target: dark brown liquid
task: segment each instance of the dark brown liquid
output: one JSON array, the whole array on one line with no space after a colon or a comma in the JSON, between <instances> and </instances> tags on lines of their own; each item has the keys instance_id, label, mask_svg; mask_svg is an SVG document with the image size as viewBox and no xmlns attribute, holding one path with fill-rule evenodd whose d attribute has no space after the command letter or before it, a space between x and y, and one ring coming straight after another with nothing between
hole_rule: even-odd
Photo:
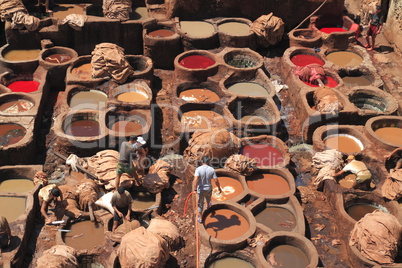
<instances>
[{"instance_id":1,"label":"dark brown liquid","mask_svg":"<svg viewBox=\"0 0 402 268\"><path fill-rule=\"evenodd\" d=\"M118 121L112 125L111 130L115 131L116 132L126 133L139 131L142 130L143 126L140 124L136 122L130 121Z\"/></svg>"},{"instance_id":2,"label":"dark brown liquid","mask_svg":"<svg viewBox=\"0 0 402 268\"><path fill-rule=\"evenodd\" d=\"M222 127L226 126L225 121L223 117L217 113L213 111L199 110L195 110L193 111L185 112L182 117L181 119L181 123L189 127L203 129L216 126L222 126Z\"/></svg>"},{"instance_id":3,"label":"dark brown liquid","mask_svg":"<svg viewBox=\"0 0 402 268\"><path fill-rule=\"evenodd\" d=\"M381 138L387 141L395 144L402 145L402 139L401 141L402 133L402 128L394 127L385 127L375 130L375 132L380 138Z\"/></svg>"},{"instance_id":4,"label":"dark brown liquid","mask_svg":"<svg viewBox=\"0 0 402 268\"><path fill-rule=\"evenodd\" d=\"M156 37L168 37L174 35L175 32L171 31L172 30L162 29L158 29L160 30L156 30L148 33L149 36Z\"/></svg>"},{"instance_id":5,"label":"dark brown liquid","mask_svg":"<svg viewBox=\"0 0 402 268\"><path fill-rule=\"evenodd\" d=\"M17 99L19 100L11 100L1 103L0 104L0 111L6 113L14 114L24 112L29 110L34 106L33 103L27 100L21 99Z\"/></svg>"},{"instance_id":6,"label":"dark brown liquid","mask_svg":"<svg viewBox=\"0 0 402 268\"><path fill-rule=\"evenodd\" d=\"M133 194L133 199L132 208L133 210L140 209L145 209L149 208L154 204L156 199L155 198L151 193L147 192L136 192L134 193Z\"/></svg>"},{"instance_id":7,"label":"dark brown liquid","mask_svg":"<svg viewBox=\"0 0 402 268\"><path fill-rule=\"evenodd\" d=\"M250 189L258 193L265 195L279 195L284 194L290 191L289 183L282 177L278 175L274 174L255 174L247 178L247 184Z\"/></svg>"},{"instance_id":8,"label":"dark brown liquid","mask_svg":"<svg viewBox=\"0 0 402 268\"><path fill-rule=\"evenodd\" d=\"M17 197L12 197L0 196L0 215L5 217L9 223L16 220L19 216L25 213L26 199L27 198Z\"/></svg>"},{"instance_id":9,"label":"dark brown liquid","mask_svg":"<svg viewBox=\"0 0 402 268\"><path fill-rule=\"evenodd\" d=\"M354 139L347 136L337 136L337 135L325 139L324 142L327 147L332 149L336 149L341 152L346 153L352 153L359 152L363 149L360 146Z\"/></svg>"},{"instance_id":10,"label":"dark brown liquid","mask_svg":"<svg viewBox=\"0 0 402 268\"><path fill-rule=\"evenodd\" d=\"M279 245L271 250L266 257L267 261L275 268L307 268L310 262L306 254L300 249L294 246L288 245Z\"/></svg>"},{"instance_id":11,"label":"dark brown liquid","mask_svg":"<svg viewBox=\"0 0 402 268\"><path fill-rule=\"evenodd\" d=\"M17 124L0 124L0 146L8 146L19 142L24 137L26 133L26 129L23 127Z\"/></svg>"},{"instance_id":12,"label":"dark brown liquid","mask_svg":"<svg viewBox=\"0 0 402 268\"><path fill-rule=\"evenodd\" d=\"M223 193L219 193L218 189L216 185L215 180L212 180L212 184L213 190L212 199L218 201L223 201L232 199L237 196L244 191L243 187L239 181L233 178L229 177L218 177L219 182Z\"/></svg>"},{"instance_id":13,"label":"dark brown liquid","mask_svg":"<svg viewBox=\"0 0 402 268\"><path fill-rule=\"evenodd\" d=\"M46 63L47 62L54 63L63 63L68 61L71 60L72 57L69 56L65 54L53 54L45 58Z\"/></svg>"},{"instance_id":14,"label":"dark brown liquid","mask_svg":"<svg viewBox=\"0 0 402 268\"><path fill-rule=\"evenodd\" d=\"M201 102L214 102L219 101L220 98L217 94L210 90L204 89L190 89L184 91L180 93L179 98L180 98L186 101Z\"/></svg>"},{"instance_id":15,"label":"dark brown liquid","mask_svg":"<svg viewBox=\"0 0 402 268\"><path fill-rule=\"evenodd\" d=\"M70 246L76 249L83 250L87 249L90 250L94 248L103 244L105 239L104 234L104 226L101 224L88 221L82 221L84 222L79 222L71 225L71 232L66 233L64 237L64 241L67 246Z\"/></svg>"},{"instance_id":16,"label":"dark brown liquid","mask_svg":"<svg viewBox=\"0 0 402 268\"><path fill-rule=\"evenodd\" d=\"M0 182L0 192L20 193L23 193L31 190L34 186L32 181L28 179L7 179Z\"/></svg>"},{"instance_id":17,"label":"dark brown liquid","mask_svg":"<svg viewBox=\"0 0 402 268\"><path fill-rule=\"evenodd\" d=\"M347 212L351 217L357 221L358 221L362 218L368 213L370 213L379 208L375 206L370 204L356 204L347 208Z\"/></svg>"},{"instance_id":18,"label":"dark brown liquid","mask_svg":"<svg viewBox=\"0 0 402 268\"><path fill-rule=\"evenodd\" d=\"M237 238L241 236L247 232L250 227L248 221L244 217L237 213L231 210L227 209L219 209L214 211L216 213L211 213L205 218L204 225L206 230L210 236L222 240L229 240Z\"/></svg>"},{"instance_id":19,"label":"dark brown liquid","mask_svg":"<svg viewBox=\"0 0 402 268\"><path fill-rule=\"evenodd\" d=\"M98 136L100 135L100 131L99 122L92 120L80 120L73 122L69 125L68 125L64 132L69 135L80 137L91 137Z\"/></svg>"},{"instance_id":20,"label":"dark brown liquid","mask_svg":"<svg viewBox=\"0 0 402 268\"><path fill-rule=\"evenodd\" d=\"M262 211L255 216L256 221L268 227L273 231L292 231L296 226L296 220L293 214L288 210L284 208L276 207L267 207Z\"/></svg>"},{"instance_id":21,"label":"dark brown liquid","mask_svg":"<svg viewBox=\"0 0 402 268\"><path fill-rule=\"evenodd\" d=\"M213 263L208 266L208 268L226 268L230 267L235 268L252 268L256 267L249 262L248 262L239 258L233 257L226 257L214 261Z\"/></svg>"}]
</instances>

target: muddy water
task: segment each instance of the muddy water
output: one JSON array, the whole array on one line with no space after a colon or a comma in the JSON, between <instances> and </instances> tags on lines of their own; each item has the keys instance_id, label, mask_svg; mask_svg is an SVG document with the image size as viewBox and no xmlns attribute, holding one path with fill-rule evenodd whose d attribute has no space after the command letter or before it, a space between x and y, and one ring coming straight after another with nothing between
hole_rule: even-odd
<instances>
[{"instance_id":1,"label":"muddy water","mask_svg":"<svg viewBox=\"0 0 402 268\"><path fill-rule=\"evenodd\" d=\"M336 149L341 152L346 153L353 153L360 152L362 149L358 143L352 138L347 136L334 135L329 137L324 140L324 144L329 148L332 149Z\"/></svg>"},{"instance_id":2,"label":"muddy water","mask_svg":"<svg viewBox=\"0 0 402 268\"><path fill-rule=\"evenodd\" d=\"M366 77L362 76L343 76L342 79L344 83L345 86L353 87L358 86L367 86L371 85L371 82Z\"/></svg>"},{"instance_id":3,"label":"muddy water","mask_svg":"<svg viewBox=\"0 0 402 268\"><path fill-rule=\"evenodd\" d=\"M132 132L136 132L142 130L143 126L139 123L132 121L126 121L122 120L113 124L110 129L116 132L127 133Z\"/></svg>"},{"instance_id":4,"label":"muddy water","mask_svg":"<svg viewBox=\"0 0 402 268\"><path fill-rule=\"evenodd\" d=\"M328 34L335 32L344 32L348 31L346 30L341 27L324 27L320 29L320 31Z\"/></svg>"},{"instance_id":5,"label":"muddy water","mask_svg":"<svg viewBox=\"0 0 402 268\"><path fill-rule=\"evenodd\" d=\"M11 123L9 124L0 124L0 146L8 146L17 143L24 138L25 134L26 134L26 130L23 126L16 124Z\"/></svg>"},{"instance_id":6,"label":"muddy water","mask_svg":"<svg viewBox=\"0 0 402 268\"><path fill-rule=\"evenodd\" d=\"M215 61L212 59L206 56L200 55L190 55L180 60L180 65L190 69L205 69L215 64Z\"/></svg>"},{"instance_id":7,"label":"muddy water","mask_svg":"<svg viewBox=\"0 0 402 268\"><path fill-rule=\"evenodd\" d=\"M222 126L222 127L226 126L225 120L222 116L217 113L213 111L199 110L196 110L192 111L186 112L182 115L181 119L181 123L186 126L194 128L205 129L209 127L216 126Z\"/></svg>"},{"instance_id":8,"label":"muddy water","mask_svg":"<svg viewBox=\"0 0 402 268\"><path fill-rule=\"evenodd\" d=\"M338 66L345 67L351 67L360 65L362 63L363 59L361 56L355 53L347 51L338 51L330 53L326 56L328 60Z\"/></svg>"},{"instance_id":9,"label":"muddy water","mask_svg":"<svg viewBox=\"0 0 402 268\"><path fill-rule=\"evenodd\" d=\"M325 63L323 60L316 56L307 54L299 54L295 55L291 58L291 62L297 66L305 66L309 64L316 63L314 64L324 65Z\"/></svg>"},{"instance_id":10,"label":"muddy water","mask_svg":"<svg viewBox=\"0 0 402 268\"><path fill-rule=\"evenodd\" d=\"M214 211L216 213L210 213L206 218L203 224L206 230L210 236L222 240L229 240L237 238L245 234L248 230L250 226L247 220L241 215L229 209L219 209Z\"/></svg>"},{"instance_id":11,"label":"muddy water","mask_svg":"<svg viewBox=\"0 0 402 268\"><path fill-rule=\"evenodd\" d=\"M9 100L0 104L0 111L6 113L10 114L14 114L18 113L25 112L31 109L34 105L33 103L27 100L22 99L19 99L15 100Z\"/></svg>"},{"instance_id":12,"label":"muddy water","mask_svg":"<svg viewBox=\"0 0 402 268\"><path fill-rule=\"evenodd\" d=\"M350 189L355 185L356 181L356 175L354 174L350 174L346 176L338 181L338 182L342 187Z\"/></svg>"},{"instance_id":13,"label":"muddy water","mask_svg":"<svg viewBox=\"0 0 402 268\"><path fill-rule=\"evenodd\" d=\"M94 248L103 244L105 239L104 234L104 226L99 223L94 223L90 221L83 221L76 223L72 224L70 230L72 231L64 234L64 240L65 244L79 250L86 250L84 249L90 250Z\"/></svg>"},{"instance_id":14,"label":"muddy water","mask_svg":"<svg viewBox=\"0 0 402 268\"><path fill-rule=\"evenodd\" d=\"M265 118L260 116L250 115L245 115L247 116L243 116L240 120L242 123L251 124L265 124L270 121L269 120Z\"/></svg>"},{"instance_id":15,"label":"muddy water","mask_svg":"<svg viewBox=\"0 0 402 268\"><path fill-rule=\"evenodd\" d=\"M220 97L214 92L210 90L206 89L189 89L180 93L179 98L180 98L186 101L199 102L216 102L220 100Z\"/></svg>"},{"instance_id":16,"label":"muddy water","mask_svg":"<svg viewBox=\"0 0 402 268\"><path fill-rule=\"evenodd\" d=\"M370 213L379 208L375 206L370 204L357 203L347 208L347 212L351 217L357 221L358 221L362 218L368 213Z\"/></svg>"},{"instance_id":17,"label":"muddy water","mask_svg":"<svg viewBox=\"0 0 402 268\"><path fill-rule=\"evenodd\" d=\"M242 148L242 155L243 155L256 160L257 162L257 166L273 166L278 165L283 163L283 156L281 152L276 148L272 146L264 144L255 144L251 145L247 145Z\"/></svg>"},{"instance_id":18,"label":"muddy water","mask_svg":"<svg viewBox=\"0 0 402 268\"><path fill-rule=\"evenodd\" d=\"M191 36L196 37L206 37L210 36L214 34L215 30L214 26L210 23L202 21L181 21L180 24L181 29L186 33Z\"/></svg>"},{"instance_id":19,"label":"muddy water","mask_svg":"<svg viewBox=\"0 0 402 268\"><path fill-rule=\"evenodd\" d=\"M216 185L215 180L212 180L212 185L213 189L212 200L221 201L225 201L230 200L236 197L244 191L244 189L240 181L230 177L222 176L223 177L218 177L219 182L223 193L219 193L218 189Z\"/></svg>"},{"instance_id":20,"label":"muddy water","mask_svg":"<svg viewBox=\"0 0 402 268\"><path fill-rule=\"evenodd\" d=\"M135 210L141 209L145 209L149 208L154 205L156 200L154 196L151 193L147 192L135 192L132 194L133 198L132 209Z\"/></svg>"},{"instance_id":21,"label":"muddy water","mask_svg":"<svg viewBox=\"0 0 402 268\"><path fill-rule=\"evenodd\" d=\"M138 7L134 9L133 10L132 16L131 14L132 19L137 20L144 20L148 18L149 18L149 16L148 11L146 7Z\"/></svg>"},{"instance_id":22,"label":"muddy water","mask_svg":"<svg viewBox=\"0 0 402 268\"><path fill-rule=\"evenodd\" d=\"M256 267L249 262L248 262L239 258L233 257L226 257L214 261L206 268L226 268L230 267L235 268L252 268Z\"/></svg>"},{"instance_id":23,"label":"muddy water","mask_svg":"<svg viewBox=\"0 0 402 268\"><path fill-rule=\"evenodd\" d=\"M296 219L294 215L288 210L284 208L276 207L267 207L255 216L256 221L268 227L273 231L292 231L296 226Z\"/></svg>"},{"instance_id":24,"label":"muddy water","mask_svg":"<svg viewBox=\"0 0 402 268\"><path fill-rule=\"evenodd\" d=\"M124 102L129 102L131 103L144 101L148 99L148 98L145 93L135 92L124 92L126 93L122 93L116 96L117 100Z\"/></svg>"},{"instance_id":25,"label":"muddy water","mask_svg":"<svg viewBox=\"0 0 402 268\"><path fill-rule=\"evenodd\" d=\"M385 127L381 128L378 128L378 129L374 131L378 136L386 141L402 146L402 139L401 141L402 133L402 128L396 127Z\"/></svg>"},{"instance_id":26,"label":"muddy water","mask_svg":"<svg viewBox=\"0 0 402 268\"><path fill-rule=\"evenodd\" d=\"M81 79L85 80L92 79L92 67L91 63L85 63L87 64L83 64L77 67L72 69L72 75L73 75Z\"/></svg>"},{"instance_id":27,"label":"muddy water","mask_svg":"<svg viewBox=\"0 0 402 268\"><path fill-rule=\"evenodd\" d=\"M70 102L70 107L72 108L83 109L94 109L96 110L101 109L106 107L106 104L108 100L108 96L105 93L98 90L90 90L88 91L82 91L78 92L71 97Z\"/></svg>"},{"instance_id":28,"label":"muddy water","mask_svg":"<svg viewBox=\"0 0 402 268\"><path fill-rule=\"evenodd\" d=\"M39 49L30 49L28 50L11 50L7 52L3 55L4 59L8 61L29 61L33 60L38 59L40 51Z\"/></svg>"},{"instance_id":29,"label":"muddy water","mask_svg":"<svg viewBox=\"0 0 402 268\"><path fill-rule=\"evenodd\" d=\"M249 34L250 32L250 28L248 24L239 22L224 22L226 23L219 24L218 27L218 31L229 35L236 36L244 36Z\"/></svg>"},{"instance_id":30,"label":"muddy water","mask_svg":"<svg viewBox=\"0 0 402 268\"><path fill-rule=\"evenodd\" d=\"M228 89L229 91L236 94L240 95L257 96L267 96L269 95L267 91L264 87L257 83L251 82L241 82L231 85Z\"/></svg>"},{"instance_id":31,"label":"muddy water","mask_svg":"<svg viewBox=\"0 0 402 268\"><path fill-rule=\"evenodd\" d=\"M68 61L72 59L72 57L68 55L59 53L55 53L57 54L53 54L45 58L46 63L47 62L54 63L63 63Z\"/></svg>"},{"instance_id":32,"label":"muddy water","mask_svg":"<svg viewBox=\"0 0 402 268\"><path fill-rule=\"evenodd\" d=\"M33 181L28 179L7 179L0 182L0 192L20 193L23 193L31 190L34 186Z\"/></svg>"},{"instance_id":33,"label":"muddy water","mask_svg":"<svg viewBox=\"0 0 402 268\"><path fill-rule=\"evenodd\" d=\"M338 84L338 82L333 78L329 76L325 76L325 78L323 82L325 86L331 87L332 88L337 86ZM316 84L313 84L308 82L302 81L304 83L309 86L313 87L317 87L320 85Z\"/></svg>"},{"instance_id":34,"label":"muddy water","mask_svg":"<svg viewBox=\"0 0 402 268\"><path fill-rule=\"evenodd\" d=\"M22 80L20 81L16 81L12 83L10 83L7 87L13 92L22 92L29 93L37 91L39 87L40 83L38 81L30 80L32 81L26 80Z\"/></svg>"},{"instance_id":35,"label":"muddy water","mask_svg":"<svg viewBox=\"0 0 402 268\"><path fill-rule=\"evenodd\" d=\"M91 137L98 136L100 133L99 121L89 120L79 120L74 122L73 122L66 127L65 132L68 135L70 135L78 137Z\"/></svg>"},{"instance_id":36,"label":"muddy water","mask_svg":"<svg viewBox=\"0 0 402 268\"><path fill-rule=\"evenodd\" d=\"M286 179L278 175L274 174L255 174L247 177L247 184L250 189L251 190L264 195L281 195L290 192L290 187Z\"/></svg>"},{"instance_id":37,"label":"muddy water","mask_svg":"<svg viewBox=\"0 0 402 268\"><path fill-rule=\"evenodd\" d=\"M26 199L27 198L18 197L14 197L0 196L0 208L0 215L5 217L9 223L15 220L21 215L25 213ZM10 204L8 205L3 205L5 204Z\"/></svg>"},{"instance_id":38,"label":"muddy water","mask_svg":"<svg viewBox=\"0 0 402 268\"><path fill-rule=\"evenodd\" d=\"M282 268L286 267L297 268L305 268L309 266L310 261L307 255L300 249L294 246L288 245L279 245L272 249L266 257L267 261L275 268Z\"/></svg>"},{"instance_id":39,"label":"muddy water","mask_svg":"<svg viewBox=\"0 0 402 268\"><path fill-rule=\"evenodd\" d=\"M167 37L171 36L175 34L175 32L170 30L164 29L159 29L148 33L147 35L154 37L158 37L160 38Z\"/></svg>"}]
</instances>

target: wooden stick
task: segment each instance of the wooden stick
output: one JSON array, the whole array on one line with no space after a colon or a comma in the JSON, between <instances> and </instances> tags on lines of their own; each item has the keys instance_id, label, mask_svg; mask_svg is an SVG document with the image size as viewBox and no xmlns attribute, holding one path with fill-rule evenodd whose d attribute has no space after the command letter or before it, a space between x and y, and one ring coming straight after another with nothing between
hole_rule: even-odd
<instances>
[{"instance_id":1,"label":"wooden stick","mask_svg":"<svg viewBox=\"0 0 402 268\"><path fill-rule=\"evenodd\" d=\"M77 163L76 167L77 167L78 170L85 173L92 179L98 179L98 177L94 174L90 172ZM50 151L57 156L65 161L68 160L66 159L68 158L63 155L53 150Z\"/></svg>"}]
</instances>

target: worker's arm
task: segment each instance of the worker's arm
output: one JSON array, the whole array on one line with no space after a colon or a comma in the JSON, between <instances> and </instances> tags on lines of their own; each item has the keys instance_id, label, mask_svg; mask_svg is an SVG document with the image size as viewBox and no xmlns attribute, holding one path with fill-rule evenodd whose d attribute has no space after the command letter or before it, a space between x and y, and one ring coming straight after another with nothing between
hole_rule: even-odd
<instances>
[{"instance_id":1,"label":"worker's arm","mask_svg":"<svg viewBox=\"0 0 402 268\"><path fill-rule=\"evenodd\" d=\"M131 202L128 208L128 211L126 216L126 220L128 220L128 222L131 218Z\"/></svg>"},{"instance_id":2,"label":"worker's arm","mask_svg":"<svg viewBox=\"0 0 402 268\"><path fill-rule=\"evenodd\" d=\"M52 222L51 218L47 215L48 205L50 204L46 201L43 201L41 207L41 213L45 219L46 224L47 223L51 223Z\"/></svg>"},{"instance_id":3,"label":"worker's arm","mask_svg":"<svg viewBox=\"0 0 402 268\"><path fill-rule=\"evenodd\" d=\"M116 206L112 205L114 206L112 206L117 215L121 218L123 217L123 214L118 210Z\"/></svg>"},{"instance_id":4,"label":"worker's arm","mask_svg":"<svg viewBox=\"0 0 402 268\"><path fill-rule=\"evenodd\" d=\"M199 176L195 176L193 181L192 190L192 191L196 191L196 187L198 182Z\"/></svg>"},{"instance_id":5,"label":"worker's arm","mask_svg":"<svg viewBox=\"0 0 402 268\"><path fill-rule=\"evenodd\" d=\"M218 187L220 193L222 193L222 191L220 183L218 178L215 178L215 182L217 187Z\"/></svg>"},{"instance_id":6,"label":"worker's arm","mask_svg":"<svg viewBox=\"0 0 402 268\"><path fill-rule=\"evenodd\" d=\"M339 172L333 174L334 177L337 177L341 175L345 172L344 170L340 170Z\"/></svg>"}]
</instances>

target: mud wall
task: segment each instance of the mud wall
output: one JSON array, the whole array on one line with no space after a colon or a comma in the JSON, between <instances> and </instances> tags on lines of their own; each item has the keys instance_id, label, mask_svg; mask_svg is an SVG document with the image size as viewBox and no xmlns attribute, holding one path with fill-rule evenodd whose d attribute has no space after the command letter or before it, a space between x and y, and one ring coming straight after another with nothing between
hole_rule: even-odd
<instances>
[{"instance_id":1,"label":"mud wall","mask_svg":"<svg viewBox=\"0 0 402 268\"><path fill-rule=\"evenodd\" d=\"M389 41L395 45L399 51L402 51L402 37L400 33L401 33L402 29L402 2L399 0L390 0L390 5L389 7L387 21L384 27L384 34L388 40Z\"/></svg>"},{"instance_id":2,"label":"mud wall","mask_svg":"<svg viewBox=\"0 0 402 268\"><path fill-rule=\"evenodd\" d=\"M168 17L179 17L183 20L191 20L216 17L243 17L254 20L260 16L273 12L274 15L280 17L285 22L286 30L291 30L313 12L322 2L318 0L306 0L302 1L286 0L250 0L246 1L240 0L165 0ZM317 14L343 14L344 0L329 0L320 10Z\"/></svg>"}]
</instances>

